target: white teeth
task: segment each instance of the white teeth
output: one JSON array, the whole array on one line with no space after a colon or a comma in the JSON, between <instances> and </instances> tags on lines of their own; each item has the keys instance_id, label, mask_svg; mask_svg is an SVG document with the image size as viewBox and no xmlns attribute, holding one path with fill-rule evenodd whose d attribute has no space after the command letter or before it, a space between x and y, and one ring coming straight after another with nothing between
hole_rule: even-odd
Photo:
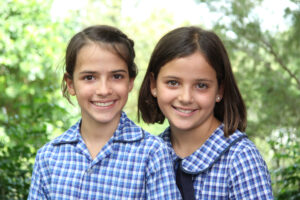
<instances>
[{"instance_id":1,"label":"white teeth","mask_svg":"<svg viewBox=\"0 0 300 200\"><path fill-rule=\"evenodd\" d=\"M185 110L177 108L176 109L177 111L188 114L192 112L194 111L192 110Z\"/></svg>"},{"instance_id":2,"label":"white teeth","mask_svg":"<svg viewBox=\"0 0 300 200\"><path fill-rule=\"evenodd\" d=\"M93 102L94 105L99 106L104 106L102 107L107 106L109 106L113 104L114 103L112 100L111 102L107 102L103 103L99 102Z\"/></svg>"}]
</instances>

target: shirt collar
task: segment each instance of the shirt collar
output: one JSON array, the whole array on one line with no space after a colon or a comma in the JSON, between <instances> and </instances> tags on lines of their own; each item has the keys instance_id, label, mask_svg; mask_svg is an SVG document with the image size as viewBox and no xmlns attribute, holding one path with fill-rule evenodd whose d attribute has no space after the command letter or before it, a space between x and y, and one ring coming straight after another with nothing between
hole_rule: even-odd
<instances>
[{"instance_id":1,"label":"shirt collar","mask_svg":"<svg viewBox=\"0 0 300 200\"><path fill-rule=\"evenodd\" d=\"M69 143L76 143L80 140L81 136L80 134L80 130L81 118L79 121L72 126L66 131L61 135L53 140L52 143L54 145L64 144Z\"/></svg>"},{"instance_id":2,"label":"shirt collar","mask_svg":"<svg viewBox=\"0 0 300 200\"><path fill-rule=\"evenodd\" d=\"M133 142L138 141L144 138L144 132L142 128L138 126L132 121L129 119L125 113L126 112L122 112L119 124L117 129L114 134L113 139L114 141L121 142Z\"/></svg>"},{"instance_id":3,"label":"shirt collar","mask_svg":"<svg viewBox=\"0 0 300 200\"><path fill-rule=\"evenodd\" d=\"M208 139L203 145L192 154L182 160L181 165L182 170L190 174L197 174L206 170L210 168L213 164L217 162L220 158L230 147L243 138L247 136L246 135L237 130L231 135L227 139L224 135L223 128L223 124L221 124ZM162 134L161 136L163 139L171 149L173 160L177 160L179 158L175 153L172 147L170 139L170 128L167 128Z\"/></svg>"},{"instance_id":4,"label":"shirt collar","mask_svg":"<svg viewBox=\"0 0 300 200\"><path fill-rule=\"evenodd\" d=\"M136 125L129 119L125 113L126 112L122 112L121 114L120 121L116 130L113 136L113 140L117 142L132 142L141 140L144 136L144 134L143 129ZM53 140L52 144L55 145L63 144L68 143L75 143L79 141L81 137L80 130L80 128L81 120L80 120L60 136Z\"/></svg>"}]
</instances>

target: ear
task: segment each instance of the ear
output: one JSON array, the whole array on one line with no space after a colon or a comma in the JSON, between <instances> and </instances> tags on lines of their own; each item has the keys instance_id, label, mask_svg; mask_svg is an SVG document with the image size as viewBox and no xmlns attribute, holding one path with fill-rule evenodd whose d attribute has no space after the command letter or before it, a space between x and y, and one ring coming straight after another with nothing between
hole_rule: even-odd
<instances>
[{"instance_id":1,"label":"ear","mask_svg":"<svg viewBox=\"0 0 300 200\"><path fill-rule=\"evenodd\" d=\"M216 102L220 102L222 100L224 92L224 85L225 84L221 83L218 89L217 95L216 98Z\"/></svg>"},{"instance_id":2,"label":"ear","mask_svg":"<svg viewBox=\"0 0 300 200\"><path fill-rule=\"evenodd\" d=\"M129 92L131 92L133 88L134 84L134 82L135 78L130 78L129 81Z\"/></svg>"},{"instance_id":3,"label":"ear","mask_svg":"<svg viewBox=\"0 0 300 200\"><path fill-rule=\"evenodd\" d=\"M76 95L73 81L72 77L67 73L64 74L64 79L66 83L68 91L70 95L74 96Z\"/></svg>"},{"instance_id":4,"label":"ear","mask_svg":"<svg viewBox=\"0 0 300 200\"><path fill-rule=\"evenodd\" d=\"M150 75L150 87L151 93L156 99L157 95L157 90L156 81L154 77L154 75L152 72Z\"/></svg>"}]
</instances>

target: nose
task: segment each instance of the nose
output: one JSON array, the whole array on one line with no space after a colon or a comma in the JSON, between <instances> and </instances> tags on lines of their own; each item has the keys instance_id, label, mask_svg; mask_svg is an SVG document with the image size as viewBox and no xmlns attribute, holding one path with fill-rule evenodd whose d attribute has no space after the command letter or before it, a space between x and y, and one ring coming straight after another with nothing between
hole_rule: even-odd
<instances>
[{"instance_id":1,"label":"nose","mask_svg":"<svg viewBox=\"0 0 300 200\"><path fill-rule=\"evenodd\" d=\"M180 92L180 94L178 98L181 103L186 104L192 103L193 100L192 93L191 89L188 87L183 87Z\"/></svg>"},{"instance_id":2,"label":"nose","mask_svg":"<svg viewBox=\"0 0 300 200\"><path fill-rule=\"evenodd\" d=\"M108 80L103 78L103 79L100 80L96 87L97 87L96 90L96 94L100 96L106 96L110 94L111 94L112 90L111 89L111 85Z\"/></svg>"}]
</instances>

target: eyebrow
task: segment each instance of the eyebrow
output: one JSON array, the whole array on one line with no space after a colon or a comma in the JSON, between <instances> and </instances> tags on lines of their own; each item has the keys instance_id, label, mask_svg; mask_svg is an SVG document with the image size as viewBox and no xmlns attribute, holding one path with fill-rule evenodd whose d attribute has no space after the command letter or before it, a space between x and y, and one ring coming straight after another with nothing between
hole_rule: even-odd
<instances>
[{"instance_id":1,"label":"eyebrow","mask_svg":"<svg viewBox=\"0 0 300 200\"><path fill-rule=\"evenodd\" d=\"M127 73L127 71L122 69L118 70L114 70L109 73ZM80 74L95 74L98 72L94 71L84 71L80 72Z\"/></svg>"},{"instance_id":2,"label":"eyebrow","mask_svg":"<svg viewBox=\"0 0 300 200\"><path fill-rule=\"evenodd\" d=\"M202 81L209 82L213 82L213 80L207 79L203 79L205 78L201 79L196 79L196 81Z\"/></svg>"},{"instance_id":3,"label":"eyebrow","mask_svg":"<svg viewBox=\"0 0 300 200\"><path fill-rule=\"evenodd\" d=\"M161 78L166 79L181 79L175 76L165 76Z\"/></svg>"},{"instance_id":4,"label":"eyebrow","mask_svg":"<svg viewBox=\"0 0 300 200\"><path fill-rule=\"evenodd\" d=\"M80 74L95 74L97 72L93 71L84 71L80 72Z\"/></svg>"},{"instance_id":5,"label":"eyebrow","mask_svg":"<svg viewBox=\"0 0 300 200\"><path fill-rule=\"evenodd\" d=\"M166 79L174 79L179 80L180 78L176 76L166 76L161 78ZM205 79L206 78L201 78L199 79L194 80L197 81L202 81L209 82L213 82L213 80Z\"/></svg>"},{"instance_id":6,"label":"eyebrow","mask_svg":"<svg viewBox=\"0 0 300 200\"><path fill-rule=\"evenodd\" d=\"M121 69L119 70L114 70L110 72L112 73L127 73L128 71Z\"/></svg>"}]
</instances>

